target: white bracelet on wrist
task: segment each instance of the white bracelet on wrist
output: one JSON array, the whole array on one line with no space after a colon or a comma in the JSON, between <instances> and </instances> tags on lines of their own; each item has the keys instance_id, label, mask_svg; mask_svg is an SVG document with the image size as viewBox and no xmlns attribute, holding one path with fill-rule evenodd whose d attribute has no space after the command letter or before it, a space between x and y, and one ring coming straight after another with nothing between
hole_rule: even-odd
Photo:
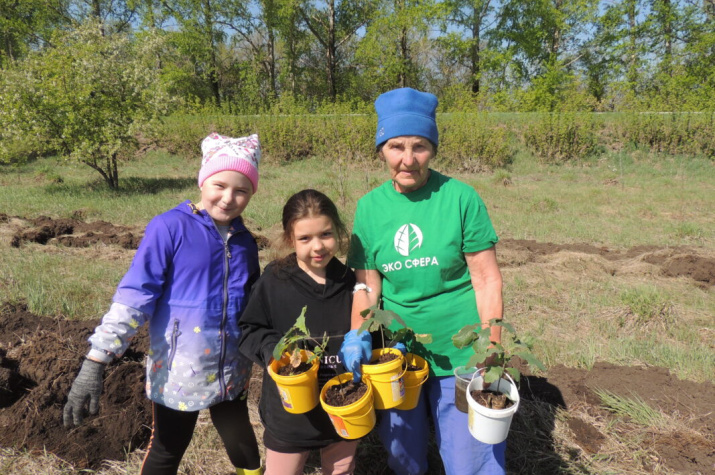
<instances>
[{"instance_id":1,"label":"white bracelet on wrist","mask_svg":"<svg viewBox=\"0 0 715 475\"><path fill-rule=\"evenodd\" d=\"M373 290L364 283L358 283L354 286L353 293L354 295L357 291L364 290L368 293L371 293L372 291Z\"/></svg>"}]
</instances>

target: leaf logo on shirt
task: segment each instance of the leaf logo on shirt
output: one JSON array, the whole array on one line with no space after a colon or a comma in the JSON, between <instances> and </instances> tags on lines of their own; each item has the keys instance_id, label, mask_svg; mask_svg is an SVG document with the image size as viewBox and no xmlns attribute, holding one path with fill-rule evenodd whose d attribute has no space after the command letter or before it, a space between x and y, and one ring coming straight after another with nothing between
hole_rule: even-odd
<instances>
[{"instance_id":1,"label":"leaf logo on shirt","mask_svg":"<svg viewBox=\"0 0 715 475\"><path fill-rule=\"evenodd\" d=\"M397 252L403 256L409 256L410 252L421 247L423 239L423 235L421 230L418 226L411 224L405 224L399 228L394 237L394 245Z\"/></svg>"}]
</instances>

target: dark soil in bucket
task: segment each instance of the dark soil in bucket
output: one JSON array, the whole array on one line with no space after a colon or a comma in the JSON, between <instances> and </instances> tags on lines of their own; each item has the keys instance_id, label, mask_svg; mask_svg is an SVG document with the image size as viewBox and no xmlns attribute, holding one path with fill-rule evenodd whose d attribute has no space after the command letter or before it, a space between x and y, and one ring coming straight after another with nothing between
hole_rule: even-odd
<instances>
[{"instance_id":1,"label":"dark soil in bucket","mask_svg":"<svg viewBox=\"0 0 715 475\"><path fill-rule=\"evenodd\" d=\"M502 393L489 390L474 390L470 392L471 397L478 403L486 408L495 409L506 409L512 406L515 403L509 399Z\"/></svg>"},{"instance_id":2,"label":"dark soil in bucket","mask_svg":"<svg viewBox=\"0 0 715 475\"><path fill-rule=\"evenodd\" d=\"M381 354L378 358L369 362L368 364L372 365L376 365L389 362L399 358L399 356L395 354L390 352L391 353L385 353Z\"/></svg>"},{"instance_id":3,"label":"dark soil in bucket","mask_svg":"<svg viewBox=\"0 0 715 475\"><path fill-rule=\"evenodd\" d=\"M293 376L301 374L306 372L313 366L306 362L302 362L296 367L289 365L282 366L278 369L277 374L281 376Z\"/></svg>"},{"instance_id":4,"label":"dark soil in bucket","mask_svg":"<svg viewBox=\"0 0 715 475\"><path fill-rule=\"evenodd\" d=\"M408 356L405 360L405 370L408 371L418 371L422 369L424 369L420 366L415 364L416 359L411 357L412 356Z\"/></svg>"},{"instance_id":5,"label":"dark soil in bucket","mask_svg":"<svg viewBox=\"0 0 715 475\"><path fill-rule=\"evenodd\" d=\"M348 381L348 382L334 385L327 389L325 393L325 401L329 406L340 407L347 406L358 401L367 391L367 384L361 381L360 382Z\"/></svg>"}]
</instances>

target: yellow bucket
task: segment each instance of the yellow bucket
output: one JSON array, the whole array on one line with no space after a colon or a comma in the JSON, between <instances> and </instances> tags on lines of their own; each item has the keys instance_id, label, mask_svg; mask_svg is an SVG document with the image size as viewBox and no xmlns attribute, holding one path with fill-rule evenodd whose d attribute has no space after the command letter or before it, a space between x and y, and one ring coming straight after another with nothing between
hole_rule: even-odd
<instances>
[{"instance_id":1,"label":"yellow bucket","mask_svg":"<svg viewBox=\"0 0 715 475\"><path fill-rule=\"evenodd\" d=\"M374 428L376 421L376 416L373 404L373 390L370 383L366 381L367 391L358 401L346 406L336 406L328 405L325 401L325 394L329 388L336 385L345 383L352 380L352 373L343 373L329 380L323 387L320 394L320 401L321 405L329 417L338 435L346 439L356 439L366 435Z\"/></svg>"},{"instance_id":2,"label":"yellow bucket","mask_svg":"<svg viewBox=\"0 0 715 475\"><path fill-rule=\"evenodd\" d=\"M319 401L318 396L318 383L317 376L319 365L319 361L316 357L311 363L311 368L307 371L300 374L289 376L283 376L278 374L279 367L288 365L290 357L287 353L282 356L281 360L277 361L273 359L267 368L270 376L276 383L284 409L290 413L297 414L301 414L309 411L316 407ZM312 354L301 349L301 360L305 363Z\"/></svg>"},{"instance_id":3,"label":"yellow bucket","mask_svg":"<svg viewBox=\"0 0 715 475\"><path fill-rule=\"evenodd\" d=\"M405 394L403 402L395 408L402 410L410 410L415 408L418 402L421 390L421 386L425 383L428 378L429 372L429 366L426 360L414 354L408 353L405 357L405 361L407 365L414 365L420 369L414 370L406 370L403 377L405 389Z\"/></svg>"},{"instance_id":4,"label":"yellow bucket","mask_svg":"<svg viewBox=\"0 0 715 475\"><path fill-rule=\"evenodd\" d=\"M404 358L401 352L394 348L383 348L374 350L372 353L371 361L377 360L382 354L389 353L397 354L399 358L393 360L385 363L377 364L363 364L362 367L363 374L370 382L373 387L375 406L376 409L388 409L393 408L399 405L403 402L405 394L405 388L403 378L405 371L403 366Z\"/></svg>"}]
</instances>

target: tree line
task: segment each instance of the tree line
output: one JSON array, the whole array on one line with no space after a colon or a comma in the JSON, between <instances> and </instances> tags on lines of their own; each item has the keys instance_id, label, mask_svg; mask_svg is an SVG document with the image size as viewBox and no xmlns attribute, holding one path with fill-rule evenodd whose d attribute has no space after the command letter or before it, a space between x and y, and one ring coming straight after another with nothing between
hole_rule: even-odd
<instances>
[{"instance_id":1,"label":"tree line","mask_svg":"<svg viewBox=\"0 0 715 475\"><path fill-rule=\"evenodd\" d=\"M162 37L163 47L154 52L153 65L172 98L185 110L210 110L234 114L261 113L280 105L287 110L297 104L310 110L326 104L340 104L350 111L365 111L379 93L395 87L413 87L438 94L444 111L556 111L695 110L712 109L715 98L715 0L164 0L0 0L0 73L9 71L33 54L58 47L63 35L92 20L100 26L102 36L121 36L131 42L147 41L149 35Z\"/></svg>"}]
</instances>

